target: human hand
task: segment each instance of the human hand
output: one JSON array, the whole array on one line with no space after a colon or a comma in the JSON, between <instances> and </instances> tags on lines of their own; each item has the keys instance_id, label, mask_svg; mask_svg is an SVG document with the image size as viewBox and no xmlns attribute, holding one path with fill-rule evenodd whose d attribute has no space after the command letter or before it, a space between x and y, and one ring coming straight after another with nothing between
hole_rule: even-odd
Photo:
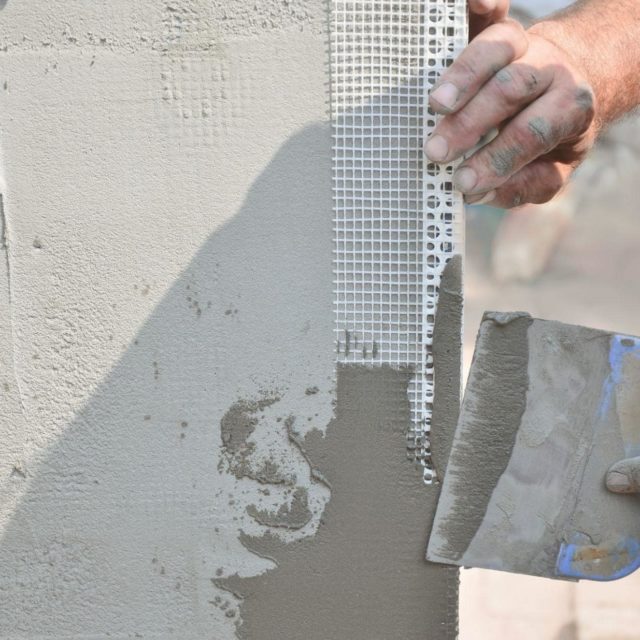
<instances>
[{"instance_id":1,"label":"human hand","mask_svg":"<svg viewBox=\"0 0 640 640\"><path fill-rule=\"evenodd\" d=\"M469 26L470 36L471 40L490 25L504 20L508 13L510 2L509 0L469 0L469 6L470 22Z\"/></svg>"},{"instance_id":2,"label":"human hand","mask_svg":"<svg viewBox=\"0 0 640 640\"><path fill-rule=\"evenodd\" d=\"M425 152L430 161L448 163L466 155L491 131L499 130L496 137L465 160L454 174L455 185L465 196L466 202L510 208L529 203L546 203L560 191L593 144L597 134L594 93L584 73L563 49L545 36L544 22L526 31L516 21L505 19L488 27L476 37L438 81L431 92L430 105L435 112L445 115L425 145Z\"/></svg>"},{"instance_id":3,"label":"human hand","mask_svg":"<svg viewBox=\"0 0 640 640\"><path fill-rule=\"evenodd\" d=\"M606 485L609 490L615 493L640 493L640 457L623 460L613 465L608 471L606 477Z\"/></svg>"}]
</instances>

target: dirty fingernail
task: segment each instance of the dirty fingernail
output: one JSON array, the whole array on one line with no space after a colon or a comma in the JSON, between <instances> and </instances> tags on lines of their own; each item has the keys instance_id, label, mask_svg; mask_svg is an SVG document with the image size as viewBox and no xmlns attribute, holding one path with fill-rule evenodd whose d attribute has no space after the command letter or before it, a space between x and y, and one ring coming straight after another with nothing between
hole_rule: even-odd
<instances>
[{"instance_id":1,"label":"dirty fingernail","mask_svg":"<svg viewBox=\"0 0 640 640\"><path fill-rule=\"evenodd\" d=\"M493 190L483 195L471 196L465 199L466 203L476 205L482 205L486 204L495 200L496 194L496 190Z\"/></svg>"},{"instance_id":2,"label":"dirty fingernail","mask_svg":"<svg viewBox=\"0 0 640 640\"><path fill-rule=\"evenodd\" d=\"M620 493L631 491L631 485L630 478L625 474L618 471L608 471L606 478L606 485L609 490Z\"/></svg>"},{"instance_id":3,"label":"dirty fingernail","mask_svg":"<svg viewBox=\"0 0 640 640\"><path fill-rule=\"evenodd\" d=\"M445 82L436 88L431 94L431 98L448 110L453 109L459 98L459 91L456 86L449 82Z\"/></svg>"},{"instance_id":4,"label":"dirty fingernail","mask_svg":"<svg viewBox=\"0 0 640 640\"><path fill-rule=\"evenodd\" d=\"M473 190L478 180L477 174L473 169L466 167L457 170L454 176L454 182L457 189L463 193L467 193Z\"/></svg>"},{"instance_id":5,"label":"dirty fingernail","mask_svg":"<svg viewBox=\"0 0 640 640\"><path fill-rule=\"evenodd\" d=\"M443 137L439 135L436 135L427 141L425 148L425 152L429 159L436 162L440 162L445 160L448 154L449 149L447 140Z\"/></svg>"}]
</instances>

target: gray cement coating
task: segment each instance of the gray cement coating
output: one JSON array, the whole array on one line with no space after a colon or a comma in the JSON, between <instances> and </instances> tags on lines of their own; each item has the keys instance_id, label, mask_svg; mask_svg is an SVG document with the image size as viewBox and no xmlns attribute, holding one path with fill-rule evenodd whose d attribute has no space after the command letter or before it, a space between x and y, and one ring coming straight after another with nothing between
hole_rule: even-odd
<instances>
[{"instance_id":1,"label":"gray cement coating","mask_svg":"<svg viewBox=\"0 0 640 640\"><path fill-rule=\"evenodd\" d=\"M302 442L309 459L322 471L333 489L315 537L286 543L270 532L261 537L242 537L243 544L256 554L274 561L278 567L261 575L247 578L232 576L217 583L243 599L237 635L249 639L266 638L336 640L386 640L396 638L423 640L447 640L457 637L457 569L427 564L421 554L429 534L437 497L437 489L423 486L418 470L407 462L405 436L411 420L406 389L412 374L409 370L397 371L387 367L372 369L345 365L338 370L336 414L324 437L318 430L308 433Z\"/></svg>"},{"instance_id":2,"label":"gray cement coating","mask_svg":"<svg viewBox=\"0 0 640 640\"><path fill-rule=\"evenodd\" d=\"M635 451L640 437L640 408L637 398L637 381L640 375L639 339L576 326L515 316L511 319L486 313L481 329L435 526L428 557L466 565L556 578L605 580L622 577L640 565L640 503L607 492L603 481L611 463Z\"/></svg>"},{"instance_id":3,"label":"gray cement coating","mask_svg":"<svg viewBox=\"0 0 640 640\"><path fill-rule=\"evenodd\" d=\"M462 346L461 342L463 301L462 296L462 256L457 255L450 260L443 272L440 284L434 329L433 348L435 379L435 388L432 419L431 444L433 462L437 478L441 481L444 477L459 414L461 390L460 374L462 354Z\"/></svg>"},{"instance_id":4,"label":"gray cement coating","mask_svg":"<svg viewBox=\"0 0 640 640\"><path fill-rule=\"evenodd\" d=\"M600 398L602 383L607 374L608 336L600 332L554 323L532 321L525 341L530 345L527 369L530 382L526 397L526 409L517 424L517 435L511 444L510 459L499 480L492 485L491 504L487 505L485 515L465 553L465 558L489 558L494 567L516 572L555 577L558 551L558 540L562 539L566 513L571 512L580 492L584 465L589 456L599 453L592 450L591 424ZM499 532L500 545L495 543Z\"/></svg>"},{"instance_id":5,"label":"gray cement coating","mask_svg":"<svg viewBox=\"0 0 640 640\"><path fill-rule=\"evenodd\" d=\"M469 425L464 434L456 432L454 451L450 459L438 513L446 514L430 540L428 557L434 561L444 557L459 560L473 538L484 517L494 487L507 466L525 405L527 385L527 363L528 355L526 333L531 321L530 317L517 314L510 316L503 314L497 317L487 314L481 324L474 362L480 359L487 364L481 369L472 365L460 418L460 424ZM479 455L485 461L482 466L476 464ZM492 452L490 456L483 455L488 451Z\"/></svg>"},{"instance_id":6,"label":"gray cement coating","mask_svg":"<svg viewBox=\"0 0 640 640\"><path fill-rule=\"evenodd\" d=\"M281 504L277 511L260 510L254 505L248 505L247 511L257 522L264 526L297 530L302 528L311 521L313 514L309 509L308 500L308 490L303 487L297 487L293 493L290 504L285 503Z\"/></svg>"},{"instance_id":7,"label":"gray cement coating","mask_svg":"<svg viewBox=\"0 0 640 640\"><path fill-rule=\"evenodd\" d=\"M220 424L223 450L232 455L239 454L250 448L249 439L258 424L257 414L264 409L278 401L280 397L274 396L251 401L245 400L239 400L230 407L223 417Z\"/></svg>"}]
</instances>

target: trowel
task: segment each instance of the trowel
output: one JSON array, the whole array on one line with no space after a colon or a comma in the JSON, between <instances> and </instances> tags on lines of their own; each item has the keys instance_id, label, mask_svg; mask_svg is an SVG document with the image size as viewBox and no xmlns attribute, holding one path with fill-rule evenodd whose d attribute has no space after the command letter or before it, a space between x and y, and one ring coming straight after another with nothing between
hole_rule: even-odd
<instances>
[{"instance_id":1,"label":"trowel","mask_svg":"<svg viewBox=\"0 0 640 640\"><path fill-rule=\"evenodd\" d=\"M640 567L640 497L612 494L604 486L608 467L622 459L640 455L640 338L533 318L523 313L487 313L483 318L426 556L434 562L498 570L558 579L607 581L622 578Z\"/></svg>"}]
</instances>

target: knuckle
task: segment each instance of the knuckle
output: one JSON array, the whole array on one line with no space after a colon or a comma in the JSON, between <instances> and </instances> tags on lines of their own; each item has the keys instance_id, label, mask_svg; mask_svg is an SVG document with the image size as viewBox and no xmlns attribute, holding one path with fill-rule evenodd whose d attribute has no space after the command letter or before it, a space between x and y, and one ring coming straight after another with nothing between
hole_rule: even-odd
<instances>
[{"instance_id":1,"label":"knuckle","mask_svg":"<svg viewBox=\"0 0 640 640\"><path fill-rule=\"evenodd\" d=\"M502 132L496 142L488 148L487 153L490 159L491 172L500 177L512 175L526 163L528 158L534 159L539 153L539 144L536 144L532 135L525 126L518 124L513 124Z\"/></svg>"},{"instance_id":2,"label":"knuckle","mask_svg":"<svg viewBox=\"0 0 640 640\"><path fill-rule=\"evenodd\" d=\"M522 149L518 144L507 145L496 148L488 152L489 165L492 173L501 178L508 176L514 173L518 162L522 154Z\"/></svg>"},{"instance_id":3,"label":"knuckle","mask_svg":"<svg viewBox=\"0 0 640 640\"><path fill-rule=\"evenodd\" d=\"M523 192L519 185L514 181L510 181L501 187L498 193L498 198L497 198L504 208L509 209L517 207L527 203Z\"/></svg>"},{"instance_id":4,"label":"knuckle","mask_svg":"<svg viewBox=\"0 0 640 640\"><path fill-rule=\"evenodd\" d=\"M450 68L448 74L447 74L450 79L454 77L462 80L461 86L464 86L477 77L479 73L475 59L475 56L467 55L461 55Z\"/></svg>"},{"instance_id":5,"label":"knuckle","mask_svg":"<svg viewBox=\"0 0 640 640\"><path fill-rule=\"evenodd\" d=\"M523 155L530 154L538 154L540 150L544 148L545 143L541 139L541 135L546 138L550 138L552 134L543 124L538 123L534 123L534 128L537 124L539 131L539 135L535 135L531 128L531 123L515 122L509 127L508 136L504 136L510 147L517 147Z\"/></svg>"},{"instance_id":6,"label":"knuckle","mask_svg":"<svg viewBox=\"0 0 640 640\"><path fill-rule=\"evenodd\" d=\"M454 147L467 148L476 144L480 139L484 132L479 130L479 121L467 108L447 117L440 125L445 127L446 136L451 142Z\"/></svg>"},{"instance_id":7,"label":"knuckle","mask_svg":"<svg viewBox=\"0 0 640 640\"><path fill-rule=\"evenodd\" d=\"M482 51L486 58L486 53L492 53L494 58L502 60L502 67L525 54L528 48L528 39L524 29L518 22L510 19L506 19L491 25L485 31L482 40ZM481 42L477 42L477 49L480 50L481 46Z\"/></svg>"},{"instance_id":8,"label":"knuckle","mask_svg":"<svg viewBox=\"0 0 640 640\"><path fill-rule=\"evenodd\" d=\"M595 110L593 106L585 108L588 98L584 97L578 97L575 91L567 90L558 105L558 109L557 113L559 118L558 127L562 138L566 140L580 135L587 131L594 121L595 115Z\"/></svg>"},{"instance_id":9,"label":"knuckle","mask_svg":"<svg viewBox=\"0 0 640 640\"><path fill-rule=\"evenodd\" d=\"M492 74L510 64L525 53L528 46L528 41L524 29L518 22L509 19L493 24L487 28L481 37L471 43L462 53L449 69L446 74L450 80L455 78L459 87L473 87L477 89L487 81Z\"/></svg>"},{"instance_id":10,"label":"knuckle","mask_svg":"<svg viewBox=\"0 0 640 640\"><path fill-rule=\"evenodd\" d=\"M515 208L527 203L525 199L520 191L514 191L511 195L508 206L508 208Z\"/></svg>"},{"instance_id":11,"label":"knuckle","mask_svg":"<svg viewBox=\"0 0 640 640\"><path fill-rule=\"evenodd\" d=\"M578 88L573 95L573 112L575 115L576 122L581 126L582 130L586 130L593 123L595 116L595 97L593 91L588 88Z\"/></svg>"},{"instance_id":12,"label":"knuckle","mask_svg":"<svg viewBox=\"0 0 640 640\"><path fill-rule=\"evenodd\" d=\"M497 97L499 101L508 105L516 105L520 103L522 96L511 72L507 69L501 69L494 77L491 83L491 90Z\"/></svg>"},{"instance_id":13,"label":"knuckle","mask_svg":"<svg viewBox=\"0 0 640 640\"><path fill-rule=\"evenodd\" d=\"M523 26L517 21L509 18L496 25L496 29L500 29L500 35L514 48L514 54L518 57L522 55L528 49L528 41L526 32Z\"/></svg>"},{"instance_id":14,"label":"knuckle","mask_svg":"<svg viewBox=\"0 0 640 640\"><path fill-rule=\"evenodd\" d=\"M573 96L576 106L583 111L587 113L593 113L595 110L595 94L591 87L587 85L579 85L574 91Z\"/></svg>"},{"instance_id":15,"label":"knuckle","mask_svg":"<svg viewBox=\"0 0 640 640\"><path fill-rule=\"evenodd\" d=\"M560 103L566 110L583 114L589 119L593 117L595 113L596 101L595 94L592 88L587 84L577 85L572 81L566 81L560 88Z\"/></svg>"},{"instance_id":16,"label":"knuckle","mask_svg":"<svg viewBox=\"0 0 640 640\"><path fill-rule=\"evenodd\" d=\"M561 101L568 109L578 110L589 115L595 111L595 94L591 87L587 85L577 85L573 82L566 82L560 87Z\"/></svg>"},{"instance_id":17,"label":"knuckle","mask_svg":"<svg viewBox=\"0 0 640 640\"><path fill-rule=\"evenodd\" d=\"M496 34L500 34L505 40L515 40L525 36L525 29L519 22L511 18L507 18L495 24L492 28Z\"/></svg>"},{"instance_id":18,"label":"knuckle","mask_svg":"<svg viewBox=\"0 0 640 640\"><path fill-rule=\"evenodd\" d=\"M492 80L492 90L505 102L509 105L519 105L526 101L532 96L536 95L540 81L538 75L534 69L519 65L513 64L498 71Z\"/></svg>"},{"instance_id":19,"label":"knuckle","mask_svg":"<svg viewBox=\"0 0 640 640\"><path fill-rule=\"evenodd\" d=\"M500 189L501 200L507 208L514 208L528 203L535 204L543 204L550 201L563 189L564 183L561 174L553 165L546 162L537 162L529 165L505 183Z\"/></svg>"},{"instance_id":20,"label":"knuckle","mask_svg":"<svg viewBox=\"0 0 640 640\"><path fill-rule=\"evenodd\" d=\"M528 131L533 138L536 145L544 151L550 150L555 146L557 135L555 127L550 123L548 119L542 116L537 116L530 119L527 125Z\"/></svg>"}]
</instances>

